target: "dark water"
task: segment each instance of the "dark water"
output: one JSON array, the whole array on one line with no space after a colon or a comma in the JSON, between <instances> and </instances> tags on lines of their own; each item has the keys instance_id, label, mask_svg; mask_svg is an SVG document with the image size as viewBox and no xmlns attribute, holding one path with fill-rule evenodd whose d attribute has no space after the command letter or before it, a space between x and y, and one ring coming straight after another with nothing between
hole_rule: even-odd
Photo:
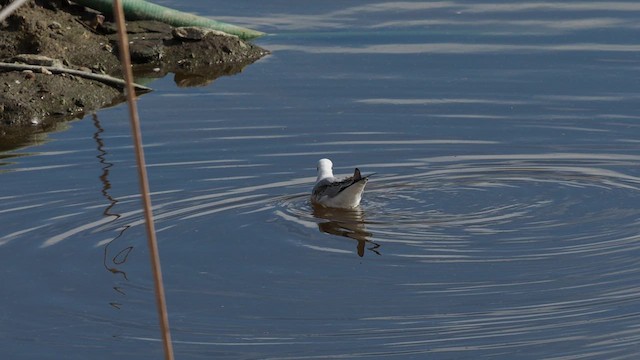
<instances>
[{"instance_id":1,"label":"dark water","mask_svg":"<svg viewBox=\"0 0 640 360\"><path fill-rule=\"evenodd\" d=\"M139 101L176 355L181 359L290 359L365 358L464 359L635 359L640 351L640 176L638 92L640 3L634 2L373 2L355 1L298 3L290 1L250 2L174 2L161 3L236 23L244 23L274 34L257 42L274 53L237 76L220 79L207 88L177 89L170 78L150 84L157 90ZM1 155L0 178L0 249L1 273L0 342L5 359L158 359L162 355L126 108L120 106L73 123L56 133L38 137L31 146ZM376 172L359 210L351 212L313 210L306 199L315 177L316 160L330 156L339 174L349 174L356 165L365 173Z\"/></svg>"}]
</instances>

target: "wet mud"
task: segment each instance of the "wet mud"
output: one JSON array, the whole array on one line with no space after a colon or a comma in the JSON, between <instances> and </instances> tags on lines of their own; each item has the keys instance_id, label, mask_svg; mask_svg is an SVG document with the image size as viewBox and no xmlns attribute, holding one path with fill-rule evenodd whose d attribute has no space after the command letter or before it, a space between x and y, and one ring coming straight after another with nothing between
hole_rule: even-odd
<instances>
[{"instance_id":1,"label":"wet mud","mask_svg":"<svg viewBox=\"0 0 640 360\"><path fill-rule=\"evenodd\" d=\"M99 109L124 101L121 84L116 81L122 78L117 48L116 28L110 16L66 1L29 1L0 24L0 151L12 149L26 142L33 134L58 128L60 122L81 118ZM136 78L161 78L173 72L178 87L207 85L218 77L238 73L246 66L266 55L268 51L234 36L200 28L177 28L155 21L127 21L127 27L130 43L130 52ZM0 6L5 6L10 0L0 0ZM141 95L147 91L141 87L138 91Z\"/></svg>"}]
</instances>

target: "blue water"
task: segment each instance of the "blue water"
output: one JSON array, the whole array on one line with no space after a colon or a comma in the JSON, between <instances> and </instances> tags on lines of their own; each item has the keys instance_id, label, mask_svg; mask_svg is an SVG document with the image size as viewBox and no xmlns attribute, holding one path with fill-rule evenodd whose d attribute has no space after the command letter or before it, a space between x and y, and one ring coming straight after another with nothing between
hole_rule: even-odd
<instances>
[{"instance_id":1,"label":"blue water","mask_svg":"<svg viewBox=\"0 0 640 360\"><path fill-rule=\"evenodd\" d=\"M162 1L165 5L271 33L255 42L273 52L236 76L220 78L208 87L177 88L170 77L153 82L154 92L140 98L139 107L175 351L178 359L321 359L336 358L477 359L635 359L640 351L640 269L640 170L637 78L640 67L637 38L640 4L633 2L377 2L354 1L301 3L292 1L246 2ZM57 132L37 137L30 146L0 155L0 250L2 294L0 344L7 359L156 359L163 356L126 108L120 105L69 124ZM318 158L331 157L337 174L348 175L358 166L364 173L377 173L367 187L360 210L350 212L316 211L307 203Z\"/></svg>"}]
</instances>

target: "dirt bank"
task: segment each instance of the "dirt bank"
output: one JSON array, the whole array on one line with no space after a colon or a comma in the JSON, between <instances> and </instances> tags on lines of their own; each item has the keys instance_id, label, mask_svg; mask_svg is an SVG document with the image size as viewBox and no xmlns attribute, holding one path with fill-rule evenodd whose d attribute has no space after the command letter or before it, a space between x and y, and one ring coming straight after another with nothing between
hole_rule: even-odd
<instances>
[{"instance_id":1,"label":"dirt bank","mask_svg":"<svg viewBox=\"0 0 640 360\"><path fill-rule=\"evenodd\" d=\"M55 127L58 122L82 117L86 114L123 101L121 86L107 78L121 78L114 23L110 22L110 14L103 14L62 0L56 1L35 0L29 2L0 24L0 62L8 65L0 66L0 151L16 147L30 134ZM268 54L266 50L241 40L237 37L198 28L174 28L169 25L152 21L134 21L126 23L131 43L131 56L136 77L158 78L174 72L177 86L197 86L206 85L218 77L237 73L245 66ZM105 79L96 79L92 75L104 75ZM0 5L4 6L11 1L0 0Z\"/></svg>"}]
</instances>

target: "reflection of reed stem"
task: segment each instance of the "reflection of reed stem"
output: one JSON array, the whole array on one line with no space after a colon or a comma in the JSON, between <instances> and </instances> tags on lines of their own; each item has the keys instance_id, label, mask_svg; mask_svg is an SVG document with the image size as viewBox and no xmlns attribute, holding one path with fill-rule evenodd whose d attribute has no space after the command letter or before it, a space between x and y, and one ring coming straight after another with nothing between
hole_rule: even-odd
<instances>
[{"instance_id":1,"label":"reflection of reed stem","mask_svg":"<svg viewBox=\"0 0 640 360\"><path fill-rule=\"evenodd\" d=\"M122 215L115 213L110 213L111 209L118 201L111 196L107 191L111 189L111 185L108 179L109 170L114 164L106 161L106 157L107 153L104 149L104 143L100 136L100 134L104 132L97 115L94 113L92 117L94 125L97 129L93 137L97 144L97 149L99 153L96 157L99 159L103 172L99 177L103 185L101 192L104 197L108 200L110 204L102 213L106 216L115 216L114 220L120 217Z\"/></svg>"},{"instance_id":2,"label":"reflection of reed stem","mask_svg":"<svg viewBox=\"0 0 640 360\"><path fill-rule=\"evenodd\" d=\"M112 208L118 203L118 200L112 197L109 193L111 185L108 179L109 173L109 169L114 165L106 160L107 151L104 148L104 143L100 136L104 131L101 125L97 114L93 114L92 118L96 131L93 136L93 138L97 144L97 149L99 153L96 157L99 159L103 171L99 178L102 183L101 193L107 200L109 204L103 212L103 215L107 217L113 217L111 222L115 221L121 217L121 214L111 212ZM129 226L125 226L114 239L110 240L104 247L103 256L103 266L112 273L117 274L122 274L126 281L128 279L126 273L113 266L109 266L107 263L109 248L116 240L122 236ZM119 265L125 262L128 255L133 248L130 246L122 250L113 258L112 263ZM125 250L126 254L123 260L116 261Z\"/></svg>"}]
</instances>

